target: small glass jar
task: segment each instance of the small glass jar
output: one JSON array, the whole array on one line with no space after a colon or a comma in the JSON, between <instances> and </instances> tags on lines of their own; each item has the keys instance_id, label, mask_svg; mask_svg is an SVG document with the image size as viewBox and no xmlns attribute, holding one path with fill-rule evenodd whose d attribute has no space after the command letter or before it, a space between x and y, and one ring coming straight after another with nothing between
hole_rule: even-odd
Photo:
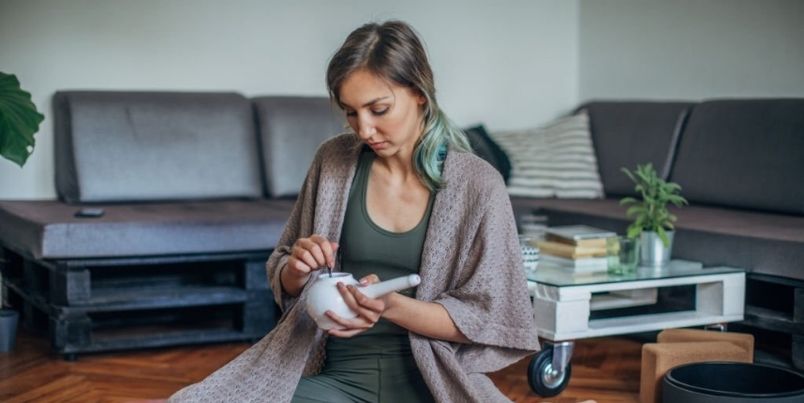
<instances>
[{"instance_id":1,"label":"small glass jar","mask_svg":"<svg viewBox=\"0 0 804 403\"><path fill-rule=\"evenodd\" d=\"M638 240L625 237L609 237L607 241L608 273L616 275L625 275L634 273L638 264L639 256L639 244Z\"/></svg>"}]
</instances>

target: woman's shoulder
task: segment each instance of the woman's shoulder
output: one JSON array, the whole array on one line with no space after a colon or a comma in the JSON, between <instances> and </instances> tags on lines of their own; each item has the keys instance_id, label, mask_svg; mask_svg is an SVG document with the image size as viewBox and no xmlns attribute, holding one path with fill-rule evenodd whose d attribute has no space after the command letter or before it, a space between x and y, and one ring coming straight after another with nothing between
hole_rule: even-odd
<instances>
[{"instance_id":1,"label":"woman's shoulder","mask_svg":"<svg viewBox=\"0 0 804 403\"><path fill-rule=\"evenodd\" d=\"M475 154L470 152L453 151L447 157L445 169L447 171L448 176L456 176L463 177L468 183L484 185L495 184L504 186L504 181L499 171L486 161Z\"/></svg>"},{"instance_id":2,"label":"woman's shoulder","mask_svg":"<svg viewBox=\"0 0 804 403\"><path fill-rule=\"evenodd\" d=\"M468 152L452 151L447 155L444 172L446 185L455 187L459 190L472 194L481 195L485 195L490 198L507 197L507 190L503 179L500 173L494 167L484 160L473 153Z\"/></svg>"}]
</instances>

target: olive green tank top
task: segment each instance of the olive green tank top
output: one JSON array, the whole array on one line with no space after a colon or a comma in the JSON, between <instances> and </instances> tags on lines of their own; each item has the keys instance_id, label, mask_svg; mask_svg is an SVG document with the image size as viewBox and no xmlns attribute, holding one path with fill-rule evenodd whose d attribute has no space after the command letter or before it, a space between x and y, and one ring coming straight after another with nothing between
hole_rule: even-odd
<instances>
[{"instance_id":1,"label":"olive green tank top","mask_svg":"<svg viewBox=\"0 0 804 403\"><path fill-rule=\"evenodd\" d=\"M341 270L353 274L354 278L359 279L370 274L376 274L382 281L419 272L421 255L432 207L434 196L430 195L426 210L420 222L411 230L399 233L386 230L375 224L369 216L366 204L366 195L369 176L375 155L371 150L365 149L360 155L353 183L350 190L340 242ZM408 330L382 318L372 328L349 339L330 337L327 344L327 349L343 353L347 350L362 354L374 352L394 353L400 351L409 351ZM414 288L400 292L412 298L415 293Z\"/></svg>"}]
</instances>

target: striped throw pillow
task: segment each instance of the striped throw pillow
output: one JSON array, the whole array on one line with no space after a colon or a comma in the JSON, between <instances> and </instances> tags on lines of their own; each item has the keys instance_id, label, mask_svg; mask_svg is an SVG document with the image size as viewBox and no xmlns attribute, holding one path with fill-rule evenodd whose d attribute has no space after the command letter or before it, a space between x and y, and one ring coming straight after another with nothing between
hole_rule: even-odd
<instances>
[{"instance_id":1,"label":"striped throw pillow","mask_svg":"<svg viewBox=\"0 0 804 403\"><path fill-rule=\"evenodd\" d=\"M491 137L507 154L513 165L508 185L509 194L513 196L525 196L543 198L602 198L604 195L589 127L589 116L584 110L577 114L560 118L541 128L513 131L505 131L490 133Z\"/></svg>"}]
</instances>

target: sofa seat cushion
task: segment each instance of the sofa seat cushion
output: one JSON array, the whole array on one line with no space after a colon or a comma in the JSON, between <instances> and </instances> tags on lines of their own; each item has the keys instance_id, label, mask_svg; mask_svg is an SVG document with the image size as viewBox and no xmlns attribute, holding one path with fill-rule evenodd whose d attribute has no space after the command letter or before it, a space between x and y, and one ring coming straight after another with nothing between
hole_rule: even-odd
<instances>
[{"instance_id":1,"label":"sofa seat cushion","mask_svg":"<svg viewBox=\"0 0 804 403\"><path fill-rule=\"evenodd\" d=\"M94 205L90 207L104 209L105 214L98 218L78 218L73 216L81 206L70 205L55 201L0 201L0 243L36 259L60 259L168 255L202 253L218 253L271 250L275 245L294 205L292 200L220 200L218 201Z\"/></svg>"},{"instance_id":2,"label":"sofa seat cushion","mask_svg":"<svg viewBox=\"0 0 804 403\"><path fill-rule=\"evenodd\" d=\"M754 212L694 205L670 209L678 218L673 257L700 261L708 265L728 265L743 268L751 272L804 280L804 235L804 217L779 214ZM585 200L561 200L513 198L512 202L518 214L537 209L550 216L550 225L576 224L580 223L597 226L623 233L630 222L625 215L625 208L619 205L619 199Z\"/></svg>"}]
</instances>

